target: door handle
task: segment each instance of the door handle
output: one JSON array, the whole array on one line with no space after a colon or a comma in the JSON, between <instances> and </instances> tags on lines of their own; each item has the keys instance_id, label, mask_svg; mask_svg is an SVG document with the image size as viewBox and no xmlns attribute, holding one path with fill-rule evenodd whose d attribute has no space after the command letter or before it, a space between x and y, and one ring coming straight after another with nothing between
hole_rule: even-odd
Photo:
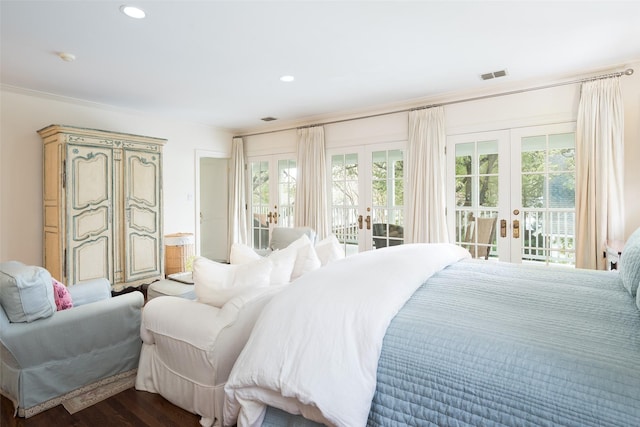
<instances>
[{"instance_id":1,"label":"door handle","mask_svg":"<svg viewBox=\"0 0 640 427\"><path fill-rule=\"evenodd\" d=\"M367 215L366 219L365 220L366 224L367 222L367 230L370 230L371 228L371 219L370 215Z\"/></svg>"},{"instance_id":2,"label":"door handle","mask_svg":"<svg viewBox=\"0 0 640 427\"><path fill-rule=\"evenodd\" d=\"M504 219L503 218L500 222L500 236L503 238L505 238L507 234L507 221Z\"/></svg>"},{"instance_id":3,"label":"door handle","mask_svg":"<svg viewBox=\"0 0 640 427\"><path fill-rule=\"evenodd\" d=\"M278 222L278 216L277 209L277 205L275 205L273 215L272 214L274 224L277 224Z\"/></svg>"},{"instance_id":4,"label":"door handle","mask_svg":"<svg viewBox=\"0 0 640 427\"><path fill-rule=\"evenodd\" d=\"M358 227L359 229L363 229L363 216L361 215L359 215L357 220L358 224Z\"/></svg>"},{"instance_id":5,"label":"door handle","mask_svg":"<svg viewBox=\"0 0 640 427\"><path fill-rule=\"evenodd\" d=\"M520 231L519 220L514 220L513 223L513 238L517 239L518 238L519 238Z\"/></svg>"}]
</instances>

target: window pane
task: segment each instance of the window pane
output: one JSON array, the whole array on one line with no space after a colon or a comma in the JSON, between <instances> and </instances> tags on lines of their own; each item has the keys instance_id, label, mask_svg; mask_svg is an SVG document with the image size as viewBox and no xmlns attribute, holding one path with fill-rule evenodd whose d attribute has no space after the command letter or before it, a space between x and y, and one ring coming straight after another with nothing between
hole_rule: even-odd
<instances>
[{"instance_id":1,"label":"window pane","mask_svg":"<svg viewBox=\"0 0 640 427\"><path fill-rule=\"evenodd\" d=\"M560 174L549 174L549 193L550 198L549 205L550 208L575 208L575 178L573 173L562 173Z\"/></svg>"},{"instance_id":2,"label":"window pane","mask_svg":"<svg viewBox=\"0 0 640 427\"><path fill-rule=\"evenodd\" d=\"M332 178L331 176L332 181L336 181L341 180L345 178L345 164L343 155L333 155L331 161L331 168Z\"/></svg>"},{"instance_id":3,"label":"window pane","mask_svg":"<svg viewBox=\"0 0 640 427\"><path fill-rule=\"evenodd\" d=\"M399 150L389 151L389 156L392 161L393 168L394 172L394 179L402 180L404 176L403 172L404 168L402 153L403 152Z\"/></svg>"},{"instance_id":4,"label":"window pane","mask_svg":"<svg viewBox=\"0 0 640 427\"><path fill-rule=\"evenodd\" d=\"M349 179L357 179L359 174L358 169L358 154L348 154L344 156L344 162L345 176Z\"/></svg>"},{"instance_id":5,"label":"window pane","mask_svg":"<svg viewBox=\"0 0 640 427\"><path fill-rule=\"evenodd\" d=\"M372 152L372 179L380 180L388 178L386 151L380 152Z\"/></svg>"},{"instance_id":6,"label":"window pane","mask_svg":"<svg viewBox=\"0 0 640 427\"><path fill-rule=\"evenodd\" d=\"M549 171L575 171L575 149L571 148L561 148L559 149L551 149L549 153Z\"/></svg>"},{"instance_id":7,"label":"window pane","mask_svg":"<svg viewBox=\"0 0 640 427\"><path fill-rule=\"evenodd\" d=\"M472 194L471 177L456 177L456 206L472 206Z\"/></svg>"},{"instance_id":8,"label":"window pane","mask_svg":"<svg viewBox=\"0 0 640 427\"><path fill-rule=\"evenodd\" d=\"M479 178L479 205L483 207L497 207L498 199L498 176L485 176Z\"/></svg>"},{"instance_id":9,"label":"window pane","mask_svg":"<svg viewBox=\"0 0 640 427\"><path fill-rule=\"evenodd\" d=\"M395 187L394 197L393 204L395 206L403 206L404 204L403 195L404 197L404 184L403 180L396 180L394 185Z\"/></svg>"},{"instance_id":10,"label":"window pane","mask_svg":"<svg viewBox=\"0 0 640 427\"><path fill-rule=\"evenodd\" d=\"M374 206L387 206L387 181L381 180L377 180L372 182L372 201Z\"/></svg>"},{"instance_id":11,"label":"window pane","mask_svg":"<svg viewBox=\"0 0 640 427\"><path fill-rule=\"evenodd\" d=\"M498 141L483 141L478 143L479 174L498 174Z\"/></svg>"},{"instance_id":12,"label":"window pane","mask_svg":"<svg viewBox=\"0 0 640 427\"><path fill-rule=\"evenodd\" d=\"M545 179L543 174L529 174L527 175L522 175L522 204L524 208L528 208L532 207L539 208L544 207L544 189Z\"/></svg>"},{"instance_id":13,"label":"window pane","mask_svg":"<svg viewBox=\"0 0 640 427\"><path fill-rule=\"evenodd\" d=\"M545 168L546 149L546 138L545 134L540 136L535 136L522 138L521 159L522 164L521 168L522 172L544 172Z\"/></svg>"}]
</instances>

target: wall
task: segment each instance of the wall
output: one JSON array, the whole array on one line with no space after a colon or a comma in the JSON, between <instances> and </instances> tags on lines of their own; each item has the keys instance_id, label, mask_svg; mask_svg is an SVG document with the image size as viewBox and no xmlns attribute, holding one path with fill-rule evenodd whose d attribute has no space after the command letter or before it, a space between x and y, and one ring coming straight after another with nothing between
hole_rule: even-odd
<instances>
[{"instance_id":1,"label":"wall","mask_svg":"<svg viewBox=\"0 0 640 427\"><path fill-rule=\"evenodd\" d=\"M203 125L173 121L95 104L2 88L0 92L0 262L13 259L32 264L42 265L42 142L36 131L51 124L62 124L164 138L168 139L163 156L164 233L188 232L193 234L195 227L195 150L210 150L229 156L232 137L230 133Z\"/></svg>"},{"instance_id":2,"label":"wall","mask_svg":"<svg viewBox=\"0 0 640 427\"><path fill-rule=\"evenodd\" d=\"M580 92L580 84L571 84L545 89L525 92L480 100L457 103L445 106L445 111L447 135L451 135L576 121ZM640 63L633 63L628 66L636 70L632 76L621 76L621 85L623 93L625 113L625 196L626 232L627 236L640 226L640 192L637 187L640 180L640 170L637 166L640 162ZM335 147L396 141L406 141L408 137L408 112L399 112L374 117L352 120L325 125L325 144L328 149ZM296 152L296 130L283 131L245 137L245 148L248 156L265 154L270 149L279 153ZM474 96L470 95L455 98L460 99ZM437 102L449 101L444 99Z\"/></svg>"},{"instance_id":3,"label":"wall","mask_svg":"<svg viewBox=\"0 0 640 427\"><path fill-rule=\"evenodd\" d=\"M54 123L117 131L169 139L164 152L164 233L194 232L195 224L194 192L195 186L194 150L209 150L229 155L231 140L230 133L202 125L176 122L98 105L28 93L3 88L0 92L0 261L18 259L28 263L42 264L42 160L41 143L37 130ZM563 121L575 120L579 96L579 84L483 100L446 106L447 134L455 134ZM640 226L640 192L637 186L640 181L640 107L640 62L628 64L636 73L621 78L625 108L625 206L627 235ZM407 113L397 113L367 119L347 121L325 126L327 148L366 143L407 140ZM295 152L296 130L246 137L245 145L248 155Z\"/></svg>"}]
</instances>

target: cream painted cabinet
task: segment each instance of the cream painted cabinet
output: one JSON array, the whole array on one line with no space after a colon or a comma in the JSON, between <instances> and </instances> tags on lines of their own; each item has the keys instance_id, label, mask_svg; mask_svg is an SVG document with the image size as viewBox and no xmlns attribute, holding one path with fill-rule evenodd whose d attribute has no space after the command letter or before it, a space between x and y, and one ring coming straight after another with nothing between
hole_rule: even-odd
<instances>
[{"instance_id":1,"label":"cream painted cabinet","mask_svg":"<svg viewBox=\"0 0 640 427\"><path fill-rule=\"evenodd\" d=\"M56 279L68 284L101 277L108 278L116 291L126 286L137 286L163 277L162 206L162 148L167 140L163 139L67 126L52 125L38 131L44 142L44 265Z\"/></svg>"}]
</instances>

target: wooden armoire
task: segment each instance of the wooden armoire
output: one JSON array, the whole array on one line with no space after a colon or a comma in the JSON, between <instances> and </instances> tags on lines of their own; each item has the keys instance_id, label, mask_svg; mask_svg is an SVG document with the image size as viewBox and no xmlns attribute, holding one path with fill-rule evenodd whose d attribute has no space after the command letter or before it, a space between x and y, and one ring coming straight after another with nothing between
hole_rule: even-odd
<instances>
[{"instance_id":1,"label":"wooden armoire","mask_svg":"<svg viewBox=\"0 0 640 427\"><path fill-rule=\"evenodd\" d=\"M44 216L44 265L54 278L68 285L95 278L107 278L116 292L128 286L138 286L163 277L162 154L164 139L61 125L51 125L38 131L43 140L44 175L43 190Z\"/></svg>"}]
</instances>

